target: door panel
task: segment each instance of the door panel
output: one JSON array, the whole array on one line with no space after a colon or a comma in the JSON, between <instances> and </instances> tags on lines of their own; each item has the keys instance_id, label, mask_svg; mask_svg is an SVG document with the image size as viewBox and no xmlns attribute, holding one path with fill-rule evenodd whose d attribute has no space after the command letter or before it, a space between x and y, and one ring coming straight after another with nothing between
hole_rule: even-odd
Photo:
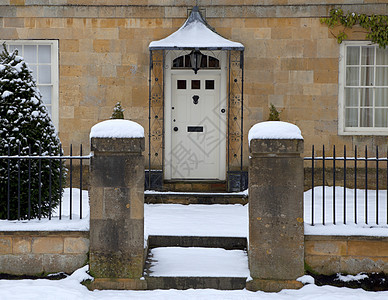
<instances>
[{"instance_id":1,"label":"door panel","mask_svg":"<svg viewBox=\"0 0 388 300\"><path fill-rule=\"evenodd\" d=\"M172 179L218 179L222 177L220 174L220 151L221 139L225 138L225 134L221 130L222 113L220 107L220 75L211 75L199 74L197 75L172 75L171 127L171 154L166 156L170 158L172 175Z\"/></svg>"}]
</instances>

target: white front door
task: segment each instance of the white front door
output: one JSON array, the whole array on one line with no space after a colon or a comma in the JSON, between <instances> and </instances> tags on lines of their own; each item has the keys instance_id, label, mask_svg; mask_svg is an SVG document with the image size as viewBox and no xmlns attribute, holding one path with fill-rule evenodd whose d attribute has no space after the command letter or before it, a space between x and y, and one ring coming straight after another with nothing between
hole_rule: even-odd
<instances>
[{"instance_id":1,"label":"white front door","mask_svg":"<svg viewBox=\"0 0 388 300\"><path fill-rule=\"evenodd\" d=\"M171 107L167 107L171 110L171 117L170 128L166 128L171 136L171 148L170 153L166 153L167 157L167 163L170 163L171 179L196 179L209 180L216 179L221 180L225 179L225 144L226 136L225 132L226 110L224 106L224 102L220 101L220 82L221 78L220 74L202 72L204 73L195 75L191 72L182 74L173 74L171 77Z\"/></svg>"}]
</instances>

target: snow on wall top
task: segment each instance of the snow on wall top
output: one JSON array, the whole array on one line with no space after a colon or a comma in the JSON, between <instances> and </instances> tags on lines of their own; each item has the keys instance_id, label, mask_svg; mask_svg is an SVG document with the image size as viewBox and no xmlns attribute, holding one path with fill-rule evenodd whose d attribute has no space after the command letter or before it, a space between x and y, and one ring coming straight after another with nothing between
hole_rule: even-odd
<instances>
[{"instance_id":1,"label":"snow on wall top","mask_svg":"<svg viewBox=\"0 0 388 300\"><path fill-rule=\"evenodd\" d=\"M116 119L109 120L103 121L93 126L90 133L90 138L144 138L144 128L137 123L129 120Z\"/></svg>"},{"instance_id":2,"label":"snow on wall top","mask_svg":"<svg viewBox=\"0 0 388 300\"><path fill-rule=\"evenodd\" d=\"M183 48L225 48L230 49L243 50L244 46L240 43L231 41L224 38L210 28L200 14L198 9L195 5L189 17L183 25L178 30L167 37L158 41L154 41L149 44L149 50Z\"/></svg>"},{"instance_id":3,"label":"snow on wall top","mask_svg":"<svg viewBox=\"0 0 388 300\"><path fill-rule=\"evenodd\" d=\"M267 122L256 123L249 131L248 135L249 145L252 139L303 139L303 136L301 134L301 130L295 125L290 123L279 121L265 121Z\"/></svg>"}]
</instances>

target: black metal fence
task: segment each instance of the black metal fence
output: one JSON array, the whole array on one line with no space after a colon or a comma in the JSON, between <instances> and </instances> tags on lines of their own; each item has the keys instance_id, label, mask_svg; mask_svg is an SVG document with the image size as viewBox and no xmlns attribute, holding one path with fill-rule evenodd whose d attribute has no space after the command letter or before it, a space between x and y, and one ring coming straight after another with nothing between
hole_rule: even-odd
<instances>
[{"instance_id":1,"label":"black metal fence","mask_svg":"<svg viewBox=\"0 0 388 300\"><path fill-rule=\"evenodd\" d=\"M47 218L50 220L54 217L60 220L65 217L71 219L77 214L81 220L83 215L83 165L84 161L90 159L90 155L83 155L81 144L79 150L79 155L73 155L73 146L70 144L70 155L63 155L62 149L59 150L60 155L53 155L50 149L44 152L40 148L35 155L20 155L20 148L16 155L11 155L11 151L9 147L6 155L0 156L0 163L3 168L0 177L0 219L14 220ZM79 199L74 199L73 195L74 191L73 183L74 169L75 163L79 171ZM55 171L58 173L55 181L52 175ZM61 193L65 187L68 187L65 192L66 196ZM59 196L57 202L53 201L54 196ZM47 192L46 194L41 193L44 188ZM29 154L33 153L29 147ZM37 199L33 198L37 195Z\"/></svg>"},{"instance_id":2,"label":"black metal fence","mask_svg":"<svg viewBox=\"0 0 388 300\"><path fill-rule=\"evenodd\" d=\"M388 224L388 157L379 157L379 147L374 148L374 157L368 157L368 148L366 145L360 152L356 145L351 151L353 155L348 158L346 146L344 146L341 152L342 156L337 156L336 147L329 149L331 156L327 156L324 145L322 148L322 156L316 157L314 146L312 146L312 156L303 158L306 161L311 161L311 184L310 182L311 189L305 192L304 199L305 222L313 225L320 224L324 225L331 224L356 224L377 225ZM361 151L363 156L359 156Z\"/></svg>"}]
</instances>

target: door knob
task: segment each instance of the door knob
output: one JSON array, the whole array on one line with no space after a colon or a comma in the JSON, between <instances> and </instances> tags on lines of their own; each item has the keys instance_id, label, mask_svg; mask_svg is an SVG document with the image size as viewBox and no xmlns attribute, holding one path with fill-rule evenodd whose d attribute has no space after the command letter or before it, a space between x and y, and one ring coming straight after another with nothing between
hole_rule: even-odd
<instances>
[{"instance_id":1,"label":"door knob","mask_svg":"<svg viewBox=\"0 0 388 300\"><path fill-rule=\"evenodd\" d=\"M176 133L178 131L178 127L174 127L173 129Z\"/></svg>"},{"instance_id":2,"label":"door knob","mask_svg":"<svg viewBox=\"0 0 388 300\"><path fill-rule=\"evenodd\" d=\"M198 104L199 96L197 95L195 95L192 97L193 101L193 102L195 105Z\"/></svg>"},{"instance_id":3,"label":"door knob","mask_svg":"<svg viewBox=\"0 0 388 300\"><path fill-rule=\"evenodd\" d=\"M223 108L222 110L221 108L221 113L225 113L226 110Z\"/></svg>"}]
</instances>

